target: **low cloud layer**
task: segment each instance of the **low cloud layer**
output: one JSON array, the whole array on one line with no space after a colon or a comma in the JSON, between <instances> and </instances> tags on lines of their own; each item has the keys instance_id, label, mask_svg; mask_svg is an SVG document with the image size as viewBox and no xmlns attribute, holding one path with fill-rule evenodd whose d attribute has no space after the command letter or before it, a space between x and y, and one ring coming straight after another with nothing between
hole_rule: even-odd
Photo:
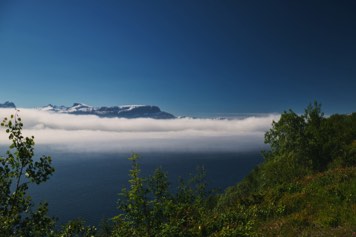
<instances>
[{"instance_id":1,"label":"low cloud layer","mask_svg":"<svg viewBox=\"0 0 356 237\"><path fill-rule=\"evenodd\" d=\"M22 119L24 123L24 135L27 136L35 135L35 140L37 145L44 145L54 149L75 152L136 152L159 151L195 152L208 151L246 151L262 149L264 147L263 142L264 133L269 129L273 120L278 120L279 115L252 116L244 118L224 120L206 119L193 119L187 118L167 120L107 118L100 118L96 116L88 115L74 115L54 113L32 109L20 109L19 115ZM8 117L16 111L9 109L0 109L0 118ZM0 145L9 144L6 135L3 130L0 134Z\"/></svg>"}]
</instances>

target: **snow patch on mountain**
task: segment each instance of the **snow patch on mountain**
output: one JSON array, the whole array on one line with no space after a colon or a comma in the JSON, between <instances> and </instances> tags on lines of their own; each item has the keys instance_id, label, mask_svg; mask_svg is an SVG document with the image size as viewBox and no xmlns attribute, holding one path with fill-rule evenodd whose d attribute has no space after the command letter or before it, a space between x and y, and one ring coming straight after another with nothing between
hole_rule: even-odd
<instances>
[{"instance_id":1,"label":"snow patch on mountain","mask_svg":"<svg viewBox=\"0 0 356 237\"><path fill-rule=\"evenodd\" d=\"M165 119L172 119L176 117L169 113L160 110L159 106L143 105L128 105L107 107L105 106L100 107L96 107L88 105L81 103L75 103L70 107L62 106L58 106L50 104L39 109L45 111L61 113L73 114L82 115L95 115L100 117L104 117L133 118L142 118Z\"/></svg>"}]
</instances>

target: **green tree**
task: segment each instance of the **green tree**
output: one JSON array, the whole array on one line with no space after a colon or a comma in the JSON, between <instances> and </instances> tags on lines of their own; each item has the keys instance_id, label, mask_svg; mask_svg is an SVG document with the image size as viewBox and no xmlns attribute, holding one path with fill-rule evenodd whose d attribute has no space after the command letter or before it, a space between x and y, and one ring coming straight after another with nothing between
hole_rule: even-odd
<instances>
[{"instance_id":1,"label":"green tree","mask_svg":"<svg viewBox=\"0 0 356 237\"><path fill-rule=\"evenodd\" d=\"M299 115L291 110L283 112L278 122L273 121L272 127L265 135L265 143L270 145L270 150L263 152L266 162L261 171L263 174L263 180L260 180L259 184L269 186L282 182L289 182L298 177L301 177L308 173L312 168L312 162L308 153L308 139L306 135L307 125L305 115Z\"/></svg>"},{"instance_id":2,"label":"green tree","mask_svg":"<svg viewBox=\"0 0 356 237\"><path fill-rule=\"evenodd\" d=\"M355 114L347 115L333 115L330 117L325 117L321 109L321 104L315 102L306 108L304 114L299 115L291 110L283 113L278 121L272 123L272 127L265 135L265 143L270 145L270 150L263 153L267 161L261 171L264 175L264 183L271 185L278 183L281 181L288 182L305 175L315 172L322 172L329 168L330 165L339 166L342 164L346 166L356 164L355 154L353 146L356 140L355 118Z\"/></svg>"},{"instance_id":3,"label":"green tree","mask_svg":"<svg viewBox=\"0 0 356 237\"><path fill-rule=\"evenodd\" d=\"M120 214L113 218L115 224L113 234L115 236L198 236L204 236L206 230L202 222L202 218L205 213L208 193L206 190L205 169L199 169L198 174L194 176L186 182L182 178L176 192L170 191L170 185L167 174L160 168L156 169L153 174L147 178L141 177L141 170L137 161L139 156L135 154L130 159L132 162L132 168L130 171L129 188L122 189L118 203Z\"/></svg>"},{"instance_id":4,"label":"green tree","mask_svg":"<svg viewBox=\"0 0 356 237\"><path fill-rule=\"evenodd\" d=\"M266 177L270 183L277 182L279 180L290 181L297 177L301 177L312 171L321 171L325 169L332 159L329 148L341 142L336 140L331 146L330 141L332 141L330 128L327 126L325 117L321 110L321 105L315 101L314 104L310 104L302 115L297 114L291 110L282 114L278 122L273 121L272 127L265 135L265 143L270 145L270 150L264 153L265 157L270 161L266 163L265 168Z\"/></svg>"},{"instance_id":5,"label":"green tree","mask_svg":"<svg viewBox=\"0 0 356 237\"><path fill-rule=\"evenodd\" d=\"M61 237L94 237L97 232L96 227L92 226L85 226L85 221L78 219L76 220L72 220L67 223L64 225L62 227L60 231L56 233L56 236Z\"/></svg>"},{"instance_id":6,"label":"green tree","mask_svg":"<svg viewBox=\"0 0 356 237\"><path fill-rule=\"evenodd\" d=\"M53 218L48 217L47 212L48 210L47 203L40 203L38 207L34 211L34 206L29 195L27 193L30 184L39 184L48 180L54 171L54 169L51 165L51 158L48 156L43 156L36 161L33 159L34 155L34 137L23 137L22 132L23 124L20 117L12 115L10 119L4 118L0 126L5 128L10 142L10 146L5 156L0 156L0 234L3 236L48 236L53 235L54 222Z\"/></svg>"},{"instance_id":7,"label":"green tree","mask_svg":"<svg viewBox=\"0 0 356 237\"><path fill-rule=\"evenodd\" d=\"M129 174L130 178L129 181L130 187L129 189L123 188L120 194L120 197L118 201L118 208L123 212L114 218L114 220L119 228L116 228L114 233L119 236L151 236L150 220L149 215L148 204L148 200L147 195L148 191L145 185L145 179L140 176L141 171L139 163L137 161L139 157L137 154L133 154L129 159L132 163L132 168Z\"/></svg>"}]
</instances>

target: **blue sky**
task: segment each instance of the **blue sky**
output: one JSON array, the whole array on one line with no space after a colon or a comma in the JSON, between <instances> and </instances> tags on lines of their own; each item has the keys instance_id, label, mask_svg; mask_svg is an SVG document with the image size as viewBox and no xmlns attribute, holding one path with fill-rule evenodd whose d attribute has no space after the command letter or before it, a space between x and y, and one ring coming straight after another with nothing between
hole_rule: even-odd
<instances>
[{"instance_id":1,"label":"blue sky","mask_svg":"<svg viewBox=\"0 0 356 237\"><path fill-rule=\"evenodd\" d=\"M11 100L21 107L41 106L48 103L70 105L75 101L95 105L146 104L158 105L164 110L179 115L189 115L227 113L260 113L279 112L289 108L301 113L306 105L316 99L322 103L326 113L348 113L356 110L356 3L352 1L152 1L38 1L6 1L0 1L0 102Z\"/></svg>"}]
</instances>

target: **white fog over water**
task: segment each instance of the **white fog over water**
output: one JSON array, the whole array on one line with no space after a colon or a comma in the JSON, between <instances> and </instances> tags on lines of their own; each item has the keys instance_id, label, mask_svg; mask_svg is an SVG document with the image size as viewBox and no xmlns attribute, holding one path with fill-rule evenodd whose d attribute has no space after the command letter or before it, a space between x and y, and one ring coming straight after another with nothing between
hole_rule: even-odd
<instances>
[{"instance_id":1,"label":"white fog over water","mask_svg":"<svg viewBox=\"0 0 356 237\"><path fill-rule=\"evenodd\" d=\"M24 125L23 132L25 136L35 135L36 145L44 145L59 151L82 152L153 152L161 151L176 152L196 152L207 151L228 152L258 150L264 148L264 134L271 126L272 120L279 120L279 115L273 114L224 119L194 118L183 118L164 120L159 120L142 118L136 119L110 118L102 118L92 115L75 115L56 113L31 109L19 109L18 115L22 118ZM16 112L14 109L0 109L0 118L7 117ZM3 133L0 137L0 145L8 144L7 136Z\"/></svg>"}]
</instances>

